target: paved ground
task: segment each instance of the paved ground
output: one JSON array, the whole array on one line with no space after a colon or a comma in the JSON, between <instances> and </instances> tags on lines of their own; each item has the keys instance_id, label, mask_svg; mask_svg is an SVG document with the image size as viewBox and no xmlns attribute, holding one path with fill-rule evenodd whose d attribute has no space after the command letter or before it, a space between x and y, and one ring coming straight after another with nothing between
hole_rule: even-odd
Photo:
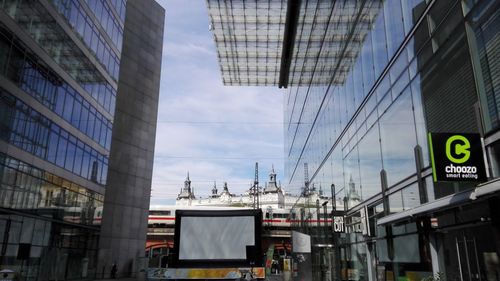
<instances>
[{"instance_id":1,"label":"paved ground","mask_svg":"<svg viewBox=\"0 0 500 281\"><path fill-rule=\"evenodd\" d=\"M137 281L137 279L135 278L117 278L115 279L96 279L92 281Z\"/></svg>"},{"instance_id":2,"label":"paved ground","mask_svg":"<svg viewBox=\"0 0 500 281\"><path fill-rule=\"evenodd\" d=\"M271 276L267 276L265 280L268 281L283 281L283 276L281 275L269 275Z\"/></svg>"},{"instance_id":3,"label":"paved ground","mask_svg":"<svg viewBox=\"0 0 500 281\"><path fill-rule=\"evenodd\" d=\"M97 279L92 281L137 281L137 279L133 278L120 278L118 279ZM265 281L283 281L283 277L280 275L272 275L274 276L270 276L266 277Z\"/></svg>"},{"instance_id":4,"label":"paved ground","mask_svg":"<svg viewBox=\"0 0 500 281\"><path fill-rule=\"evenodd\" d=\"M118 278L116 279L96 279L92 281L137 281L137 279L135 278ZM266 277L265 281L283 281L283 276L281 275L272 275Z\"/></svg>"},{"instance_id":5,"label":"paved ground","mask_svg":"<svg viewBox=\"0 0 500 281\"><path fill-rule=\"evenodd\" d=\"M137 281L137 279L133 278L119 278L117 279L97 279L92 281ZM279 275L272 275L274 276L269 276L264 280L267 281L283 281L283 276Z\"/></svg>"}]
</instances>

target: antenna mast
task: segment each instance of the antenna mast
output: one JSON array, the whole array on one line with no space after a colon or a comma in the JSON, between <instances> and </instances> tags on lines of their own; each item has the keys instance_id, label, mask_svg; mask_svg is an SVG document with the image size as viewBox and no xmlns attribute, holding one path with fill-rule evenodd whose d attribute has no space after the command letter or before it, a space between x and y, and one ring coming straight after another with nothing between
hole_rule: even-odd
<instances>
[{"instance_id":1,"label":"antenna mast","mask_svg":"<svg viewBox=\"0 0 500 281\"><path fill-rule=\"evenodd\" d=\"M256 162L255 165L255 177L253 187L253 196L254 194L253 201L253 208L256 209L260 208L259 199L259 189L258 184L259 186L258 175L258 162Z\"/></svg>"},{"instance_id":2,"label":"antenna mast","mask_svg":"<svg viewBox=\"0 0 500 281\"><path fill-rule=\"evenodd\" d=\"M308 168L308 164L306 163L304 163L304 189L303 194L304 196L308 196L309 194L309 181Z\"/></svg>"}]
</instances>

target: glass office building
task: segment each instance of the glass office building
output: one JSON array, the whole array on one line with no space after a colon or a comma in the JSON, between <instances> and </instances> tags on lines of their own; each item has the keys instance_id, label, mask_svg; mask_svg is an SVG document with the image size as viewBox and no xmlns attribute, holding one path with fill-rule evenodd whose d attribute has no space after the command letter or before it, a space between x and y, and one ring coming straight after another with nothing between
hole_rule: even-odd
<instances>
[{"instance_id":1,"label":"glass office building","mask_svg":"<svg viewBox=\"0 0 500 281\"><path fill-rule=\"evenodd\" d=\"M95 278L98 266L97 261L98 245L105 192L107 184L113 127L115 115L124 34L125 18L128 8L126 0L54 0L44 1L6 0L0 2L0 269L11 269L24 280L58 280Z\"/></svg>"},{"instance_id":2,"label":"glass office building","mask_svg":"<svg viewBox=\"0 0 500 281\"><path fill-rule=\"evenodd\" d=\"M312 272L306 277L315 280L417 280L433 274L443 275L448 280L497 280L500 275L500 204L499 103L500 1L449 0L373 1L264 1L256 2L207 0L224 81L227 85L242 84L272 85L284 87L285 119L284 123L287 189L299 193L309 186L322 186L332 200L326 210L316 204L296 205L291 215L302 219L295 229L312 236ZM446 153L437 151L437 138L446 134L478 137L479 150L471 152L469 140L455 147L450 137L446 143ZM484 176L455 178L442 178L438 166L447 159L453 163L445 168L451 175L457 167L484 169ZM333 225L322 222L329 231L321 231L316 223L309 223L307 218L329 216L343 219L344 229L334 232ZM477 156L478 166L460 166L458 158L469 159L469 151ZM274 72L261 68L272 59L280 63L273 63ZM264 77L280 76L271 82Z\"/></svg>"}]
</instances>

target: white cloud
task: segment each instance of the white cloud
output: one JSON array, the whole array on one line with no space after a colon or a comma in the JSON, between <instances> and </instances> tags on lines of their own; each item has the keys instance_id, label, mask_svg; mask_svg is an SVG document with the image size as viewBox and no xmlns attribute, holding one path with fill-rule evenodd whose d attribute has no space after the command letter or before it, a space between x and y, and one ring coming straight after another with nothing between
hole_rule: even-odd
<instances>
[{"instance_id":1,"label":"white cloud","mask_svg":"<svg viewBox=\"0 0 500 281\"><path fill-rule=\"evenodd\" d=\"M197 44L189 43L191 42L181 43L165 42L163 49L163 53L167 62L169 58L178 59L182 57L195 56L215 56L217 55L214 49L209 46L205 46Z\"/></svg>"}]
</instances>

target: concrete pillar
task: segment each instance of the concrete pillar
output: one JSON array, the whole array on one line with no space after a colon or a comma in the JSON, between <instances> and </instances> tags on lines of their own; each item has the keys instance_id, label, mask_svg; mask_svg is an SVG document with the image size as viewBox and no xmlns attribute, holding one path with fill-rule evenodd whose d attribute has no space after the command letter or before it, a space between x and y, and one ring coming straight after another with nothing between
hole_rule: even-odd
<instances>
[{"instance_id":1,"label":"concrete pillar","mask_svg":"<svg viewBox=\"0 0 500 281\"><path fill-rule=\"evenodd\" d=\"M99 256L98 277L109 277L112 265L117 263L117 277L132 277L137 276L138 257L144 257L147 229L147 222L150 199L159 94L163 39L163 33L165 10L153 0L128 0L127 4L116 106L108 173L99 246Z\"/></svg>"}]
</instances>

